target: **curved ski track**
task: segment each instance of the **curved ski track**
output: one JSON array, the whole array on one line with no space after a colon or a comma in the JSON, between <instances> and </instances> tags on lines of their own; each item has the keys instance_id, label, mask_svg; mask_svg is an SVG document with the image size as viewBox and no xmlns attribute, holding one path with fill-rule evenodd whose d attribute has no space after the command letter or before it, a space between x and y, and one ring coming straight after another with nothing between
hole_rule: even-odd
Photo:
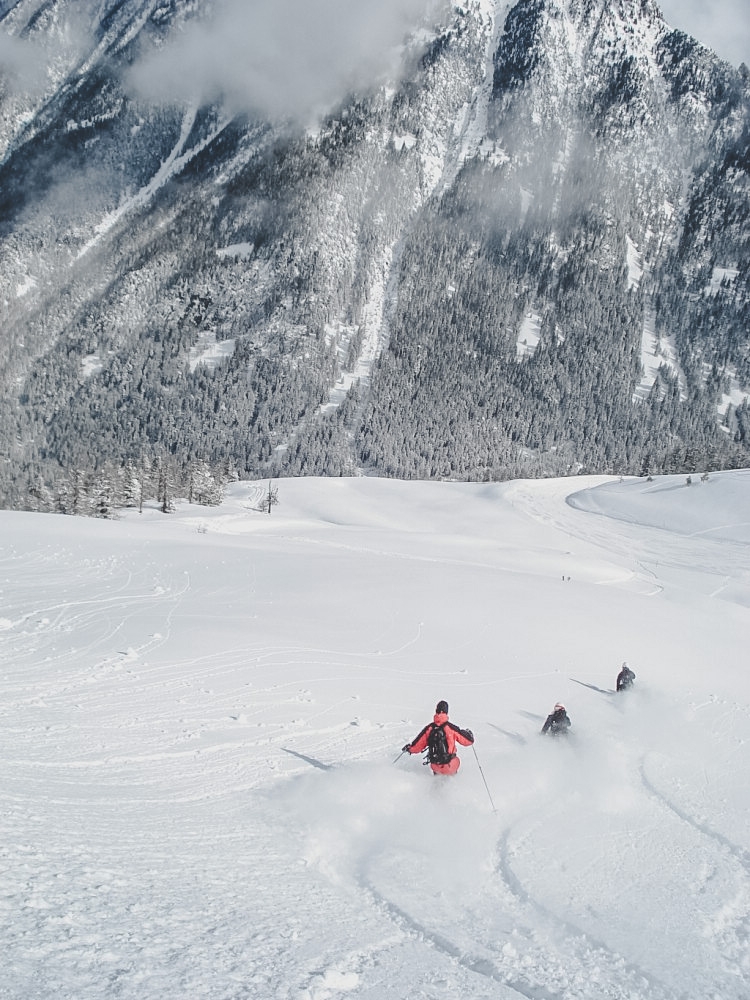
<instances>
[{"instance_id":1,"label":"curved ski track","mask_svg":"<svg viewBox=\"0 0 750 1000\"><path fill-rule=\"evenodd\" d=\"M663 793L654 786L645 773L645 757L640 760L639 771L642 784L647 793L681 820L706 837L712 840L723 848L737 860L750 878L750 852L736 844L725 836L680 808Z\"/></svg>"},{"instance_id":2,"label":"curved ski track","mask_svg":"<svg viewBox=\"0 0 750 1000\"><path fill-rule=\"evenodd\" d=\"M555 933L557 937L562 936L569 948L569 956L574 956L585 969L589 964L586 959L596 953L604 956L606 965L619 969L626 980L621 987L617 985L615 993L601 991L601 996L621 997L625 1000L632 1000L643 995L638 988L638 982L647 984L649 991L647 995L650 1000L687 1000L683 994L676 993L636 963L613 951L604 942L597 939L570 921L558 916L527 891L511 867L508 843L511 831L506 828L498 842L498 860L496 868L497 873L507 888L520 904L533 910Z\"/></svg>"},{"instance_id":3,"label":"curved ski track","mask_svg":"<svg viewBox=\"0 0 750 1000\"><path fill-rule=\"evenodd\" d=\"M505 975L490 958L468 953L446 936L428 928L380 892L365 875L361 875L358 881L358 889L367 895L371 901L407 934L440 952L468 971L491 981L502 985L516 994L530 1000L562 1000L561 994L551 993L542 987L536 987Z\"/></svg>"}]
</instances>

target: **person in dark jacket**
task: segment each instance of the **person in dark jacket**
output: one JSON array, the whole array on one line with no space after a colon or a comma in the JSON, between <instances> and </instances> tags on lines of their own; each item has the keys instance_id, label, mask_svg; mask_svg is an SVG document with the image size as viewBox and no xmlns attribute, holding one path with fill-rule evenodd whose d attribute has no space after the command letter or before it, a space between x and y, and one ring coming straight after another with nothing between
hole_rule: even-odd
<instances>
[{"instance_id":1,"label":"person in dark jacket","mask_svg":"<svg viewBox=\"0 0 750 1000\"><path fill-rule=\"evenodd\" d=\"M557 702L552 711L548 716L542 728L541 733L556 736L566 734L571 726L571 721L568 716L564 704Z\"/></svg>"},{"instance_id":2,"label":"person in dark jacket","mask_svg":"<svg viewBox=\"0 0 750 1000\"><path fill-rule=\"evenodd\" d=\"M403 753L417 754L427 750L431 769L435 775L454 775L460 767L460 760L456 752L456 744L467 746L474 743L474 736L470 730L459 728L449 721L448 713L449 707L447 702L441 700L437 704L433 720L418 735L413 741L402 748Z\"/></svg>"},{"instance_id":3,"label":"person in dark jacket","mask_svg":"<svg viewBox=\"0 0 750 1000\"><path fill-rule=\"evenodd\" d=\"M627 689L631 687L636 676L629 666L626 660L622 665L620 672L617 677L616 682L616 690L619 692Z\"/></svg>"}]
</instances>

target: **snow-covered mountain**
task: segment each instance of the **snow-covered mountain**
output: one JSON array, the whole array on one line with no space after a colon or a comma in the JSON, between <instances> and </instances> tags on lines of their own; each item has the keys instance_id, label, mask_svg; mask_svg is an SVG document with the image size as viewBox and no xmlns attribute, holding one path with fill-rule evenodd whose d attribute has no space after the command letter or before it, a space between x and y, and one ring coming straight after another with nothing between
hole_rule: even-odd
<instances>
[{"instance_id":1,"label":"snow-covered mountain","mask_svg":"<svg viewBox=\"0 0 750 1000\"><path fill-rule=\"evenodd\" d=\"M687 482L685 476L635 480L603 477L487 484L405 482L361 477L285 480L271 516L256 509L263 493L255 484L234 484L222 505L206 510L185 503L168 519L150 505L111 522L23 512L0 512L0 659L0 804L0 997L39 1000L231 1000L408 1000L464 997L485 1000L746 1000L750 986L750 675L747 664L750 606L750 472L735 470ZM476 735L455 778L437 779L401 749L430 720L438 699L448 699L452 720ZM569 742L539 736L545 716L562 699L573 723ZM615 694L615 678L624 659L637 675L632 691Z\"/></svg>"},{"instance_id":2,"label":"snow-covered mountain","mask_svg":"<svg viewBox=\"0 0 750 1000\"><path fill-rule=\"evenodd\" d=\"M347 472L358 468L404 477L484 479L590 470L660 471L747 463L748 313L748 76L665 22L652 0L480 0L422 11L422 4L382 4L370 23L350 5L300 6L289 0L262 14L241 3L6 0L0 6L0 262L0 440L4 505L70 508L70 477L106 493L126 463L168 465L171 479L186 481L199 461L217 476Z\"/></svg>"}]
</instances>

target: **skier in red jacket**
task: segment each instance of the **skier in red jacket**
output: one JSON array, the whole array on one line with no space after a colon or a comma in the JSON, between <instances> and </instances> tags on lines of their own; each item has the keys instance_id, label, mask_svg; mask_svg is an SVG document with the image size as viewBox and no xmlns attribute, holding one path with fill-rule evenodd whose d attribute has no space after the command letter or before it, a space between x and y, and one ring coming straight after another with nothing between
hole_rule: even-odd
<instances>
[{"instance_id":1,"label":"skier in red jacket","mask_svg":"<svg viewBox=\"0 0 750 1000\"><path fill-rule=\"evenodd\" d=\"M434 775L454 775L460 767L460 760L456 752L456 742L466 747L474 743L474 737L470 729L462 730L448 720L448 702L440 700L437 705L433 721L426 726L410 744L406 744L402 749L403 753L417 754L427 750L429 763Z\"/></svg>"}]
</instances>

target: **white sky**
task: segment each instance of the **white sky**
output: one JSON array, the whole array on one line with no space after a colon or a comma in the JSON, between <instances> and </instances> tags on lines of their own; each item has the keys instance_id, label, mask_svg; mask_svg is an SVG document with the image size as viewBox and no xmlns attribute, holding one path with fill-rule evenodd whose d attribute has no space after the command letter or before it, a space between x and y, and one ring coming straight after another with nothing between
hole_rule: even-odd
<instances>
[{"instance_id":1,"label":"white sky","mask_svg":"<svg viewBox=\"0 0 750 1000\"><path fill-rule=\"evenodd\" d=\"M743 62L750 66L750 0L659 0L664 17L671 26L684 30L711 48L719 55L736 66Z\"/></svg>"}]
</instances>

